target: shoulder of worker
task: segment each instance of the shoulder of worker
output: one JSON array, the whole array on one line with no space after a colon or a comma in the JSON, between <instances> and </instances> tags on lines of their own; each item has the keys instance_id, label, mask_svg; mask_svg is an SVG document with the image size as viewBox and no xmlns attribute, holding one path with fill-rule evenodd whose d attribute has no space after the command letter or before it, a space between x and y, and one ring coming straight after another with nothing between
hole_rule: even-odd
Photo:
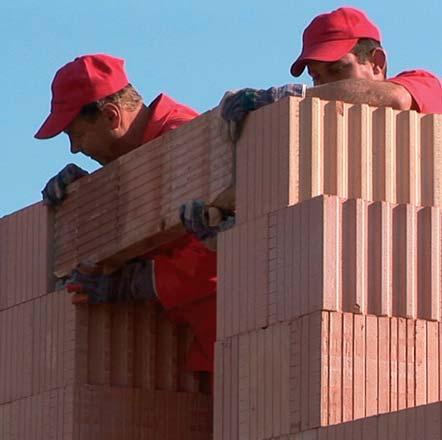
<instances>
[{"instance_id":1,"label":"shoulder of worker","mask_svg":"<svg viewBox=\"0 0 442 440\"><path fill-rule=\"evenodd\" d=\"M160 93L149 105L149 107L155 116L158 118L168 115L172 112L177 113L181 113L187 115L191 119L199 115L199 113L191 107L184 104L180 103L164 93Z\"/></svg>"},{"instance_id":2,"label":"shoulder of worker","mask_svg":"<svg viewBox=\"0 0 442 440\"><path fill-rule=\"evenodd\" d=\"M164 93L160 93L148 106L151 111L151 115L145 131L144 142L147 142L159 136L184 124L197 117L199 113L190 107L176 101Z\"/></svg>"},{"instance_id":3,"label":"shoulder of worker","mask_svg":"<svg viewBox=\"0 0 442 440\"><path fill-rule=\"evenodd\" d=\"M441 79L435 74L423 69L416 69L404 71L393 77L388 79L388 81L401 85L410 93L416 103L418 111L424 113L442 113L442 88Z\"/></svg>"}]
</instances>

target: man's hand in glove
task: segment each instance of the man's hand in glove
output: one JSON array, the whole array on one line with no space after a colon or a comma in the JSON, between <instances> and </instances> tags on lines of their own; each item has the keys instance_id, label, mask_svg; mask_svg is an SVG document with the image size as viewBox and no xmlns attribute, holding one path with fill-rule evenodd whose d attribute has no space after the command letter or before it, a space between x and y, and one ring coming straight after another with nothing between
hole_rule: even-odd
<instances>
[{"instance_id":1,"label":"man's hand in glove","mask_svg":"<svg viewBox=\"0 0 442 440\"><path fill-rule=\"evenodd\" d=\"M180 218L182 223L187 231L192 233L197 236L197 238L203 241L213 238L220 232L229 229L235 225L235 217L234 212L206 205L204 201L200 200L192 200L180 206Z\"/></svg>"},{"instance_id":2,"label":"man's hand in glove","mask_svg":"<svg viewBox=\"0 0 442 440\"><path fill-rule=\"evenodd\" d=\"M54 206L60 204L66 195L66 189L69 184L90 173L73 164L68 164L56 175L49 180L42 191L43 203L49 206Z\"/></svg>"},{"instance_id":3,"label":"man's hand in glove","mask_svg":"<svg viewBox=\"0 0 442 440\"><path fill-rule=\"evenodd\" d=\"M272 87L266 90L262 90L247 88L234 92L227 92L222 99L220 103L222 118L230 124L229 130L231 139L235 142L239 137L241 132L243 121L250 111L256 110L263 106L273 103L287 96L305 97L306 86L302 84L288 84L280 87Z\"/></svg>"},{"instance_id":4,"label":"man's hand in glove","mask_svg":"<svg viewBox=\"0 0 442 440\"><path fill-rule=\"evenodd\" d=\"M157 296L154 281L154 265L152 260L135 260L125 264L121 269L109 275L104 275L102 266L92 263L83 263L79 264L66 281L65 286L68 292L75 293L72 299L72 303L77 304L96 304L123 301L132 301L156 299Z\"/></svg>"}]
</instances>

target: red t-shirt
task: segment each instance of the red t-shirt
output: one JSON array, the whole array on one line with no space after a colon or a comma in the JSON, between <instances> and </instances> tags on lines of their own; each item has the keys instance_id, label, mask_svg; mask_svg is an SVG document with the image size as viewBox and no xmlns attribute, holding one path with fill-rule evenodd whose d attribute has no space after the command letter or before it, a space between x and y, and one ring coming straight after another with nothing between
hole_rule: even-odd
<instances>
[{"instance_id":1,"label":"red t-shirt","mask_svg":"<svg viewBox=\"0 0 442 440\"><path fill-rule=\"evenodd\" d=\"M442 113L442 88L441 81L438 77L427 71L423 70L412 70L403 72L392 78L388 79L388 81L401 85L410 93L416 104L416 110L422 113Z\"/></svg>"},{"instance_id":2,"label":"red t-shirt","mask_svg":"<svg viewBox=\"0 0 442 440\"><path fill-rule=\"evenodd\" d=\"M216 334L216 253L210 250L192 234L187 234L177 240L162 246L144 257L154 260L155 274L155 283L159 299L171 319L178 323L185 323L190 326L195 336L195 341L190 350L187 363L187 368L192 371L213 371L213 350ZM145 131L144 142L151 140L197 117L198 113L191 108L178 103L166 95L160 94L149 106L152 113Z\"/></svg>"},{"instance_id":3,"label":"red t-shirt","mask_svg":"<svg viewBox=\"0 0 442 440\"><path fill-rule=\"evenodd\" d=\"M199 115L196 111L189 107L179 103L164 94L161 94L155 98L149 106L151 112L151 116L145 130L143 142L145 143L161 135L170 130L172 130L193 119Z\"/></svg>"}]
</instances>

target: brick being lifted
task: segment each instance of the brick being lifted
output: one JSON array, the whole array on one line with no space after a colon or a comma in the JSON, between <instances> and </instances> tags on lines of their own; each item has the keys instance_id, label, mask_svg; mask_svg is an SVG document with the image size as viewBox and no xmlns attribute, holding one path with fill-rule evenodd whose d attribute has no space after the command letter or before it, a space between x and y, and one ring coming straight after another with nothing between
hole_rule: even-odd
<instances>
[{"instance_id":1,"label":"brick being lifted","mask_svg":"<svg viewBox=\"0 0 442 440\"><path fill-rule=\"evenodd\" d=\"M216 110L206 113L176 130L170 132L127 154L89 176L83 178L71 185L68 199L56 210L54 225L54 271L57 276L67 275L76 264L85 259L115 265L152 249L185 233L178 216L180 205L186 200L199 199L223 205L223 196L232 183L232 152L230 143L223 139L220 121Z\"/></svg>"}]
</instances>

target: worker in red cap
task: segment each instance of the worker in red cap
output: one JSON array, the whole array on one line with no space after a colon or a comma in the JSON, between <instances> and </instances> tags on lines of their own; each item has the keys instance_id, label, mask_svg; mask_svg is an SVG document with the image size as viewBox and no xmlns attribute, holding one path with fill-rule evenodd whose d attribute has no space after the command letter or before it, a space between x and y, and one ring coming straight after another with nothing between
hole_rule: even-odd
<instances>
[{"instance_id":1,"label":"worker in red cap","mask_svg":"<svg viewBox=\"0 0 442 440\"><path fill-rule=\"evenodd\" d=\"M430 72L421 69L407 71L387 79L387 56L381 45L381 35L379 29L370 20L363 11L349 7L343 7L328 13L322 14L313 19L304 31L302 52L291 66L291 74L296 77L301 75L306 67L315 87L308 88L301 84L290 84L280 87L273 87L267 90L243 89L234 93L227 93L222 102L222 115L226 120L235 124L239 129L243 120L248 112L276 101L285 96L316 97L327 100L339 100L350 103L367 104L374 106L387 106L401 110L414 110L424 113L442 113L442 89L440 79Z\"/></svg>"},{"instance_id":2,"label":"worker in red cap","mask_svg":"<svg viewBox=\"0 0 442 440\"><path fill-rule=\"evenodd\" d=\"M160 94L147 107L143 102L142 98L128 80L122 59L103 54L80 56L58 70L52 83L52 97L50 114L35 135L38 140L51 138L63 132L68 136L72 153L81 152L104 165L148 141L196 117L198 113L192 109L176 102L164 94ZM43 199L47 204L55 205L61 202L65 196L65 186L79 175L87 173L71 165L49 181L43 192Z\"/></svg>"},{"instance_id":3,"label":"worker in red cap","mask_svg":"<svg viewBox=\"0 0 442 440\"><path fill-rule=\"evenodd\" d=\"M72 153L81 152L104 165L145 143L185 123L199 115L193 109L178 103L162 93L153 102L146 106L141 97L129 82L125 72L123 60L104 54L82 56L65 65L56 73L52 85L51 112L34 137L45 140L63 132L68 136ZM213 368L213 346L215 339L216 317L216 254L205 246L203 241L217 232L217 225L206 228L201 224L202 231L186 235L154 252L131 261L110 275L103 274L101 267L94 264L82 263L70 275L66 281L66 288L74 294L73 303L101 303L122 300L141 300L156 299L163 305L171 318L178 322L190 325L196 337L189 353L187 365L189 370L211 372ZM48 182L43 191L43 201L49 205L57 205L65 198L67 185L88 173L71 163ZM192 202L193 212L198 209L198 202Z\"/></svg>"}]
</instances>

